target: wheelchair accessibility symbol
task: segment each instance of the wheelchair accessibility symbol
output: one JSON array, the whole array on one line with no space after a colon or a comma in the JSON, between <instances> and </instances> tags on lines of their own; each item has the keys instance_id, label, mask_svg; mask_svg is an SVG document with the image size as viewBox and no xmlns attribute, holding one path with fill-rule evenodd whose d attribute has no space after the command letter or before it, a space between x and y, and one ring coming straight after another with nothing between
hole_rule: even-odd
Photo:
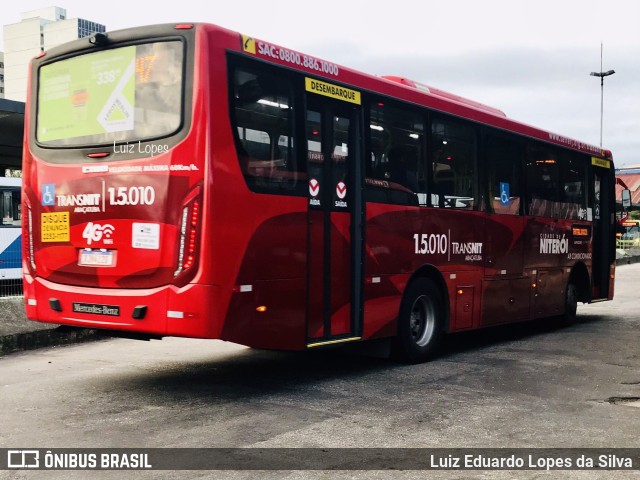
<instances>
[{"instance_id":1,"label":"wheelchair accessibility symbol","mask_svg":"<svg viewBox=\"0 0 640 480\"><path fill-rule=\"evenodd\" d=\"M55 184L42 184L42 206L54 206L55 202Z\"/></svg>"},{"instance_id":2,"label":"wheelchair accessibility symbol","mask_svg":"<svg viewBox=\"0 0 640 480\"><path fill-rule=\"evenodd\" d=\"M501 182L500 183L500 205L503 206L510 206L510 192L509 183Z\"/></svg>"}]
</instances>

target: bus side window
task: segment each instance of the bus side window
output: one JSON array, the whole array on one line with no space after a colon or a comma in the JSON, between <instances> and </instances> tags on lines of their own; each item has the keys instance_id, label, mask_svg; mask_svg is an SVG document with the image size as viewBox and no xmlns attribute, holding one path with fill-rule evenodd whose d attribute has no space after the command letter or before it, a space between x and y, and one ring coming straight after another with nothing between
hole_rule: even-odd
<instances>
[{"instance_id":1,"label":"bus side window","mask_svg":"<svg viewBox=\"0 0 640 480\"><path fill-rule=\"evenodd\" d=\"M522 160L522 150L518 144L500 136L487 135L486 142L487 175L490 211L496 214L509 215L520 215L521 191L523 183Z\"/></svg>"},{"instance_id":2,"label":"bus side window","mask_svg":"<svg viewBox=\"0 0 640 480\"><path fill-rule=\"evenodd\" d=\"M473 127L464 123L446 119L435 119L432 124L431 144L433 149L431 158L432 176L434 191L431 199L433 206L444 208L474 209L475 205L476 173L476 160L475 155L476 147L475 132Z\"/></svg>"},{"instance_id":3,"label":"bus side window","mask_svg":"<svg viewBox=\"0 0 640 480\"><path fill-rule=\"evenodd\" d=\"M241 168L248 186L253 190L265 193L301 193L306 183L306 175L305 166L298 163L294 154L293 132L294 116L294 101L293 90L290 80L284 76L272 74L267 71L237 68L233 74L232 116L237 134L236 139L236 149Z\"/></svg>"},{"instance_id":4,"label":"bus side window","mask_svg":"<svg viewBox=\"0 0 640 480\"><path fill-rule=\"evenodd\" d=\"M424 121L421 115L411 110L373 101L370 108L370 126L369 130L371 150L369 161L366 166L365 181L368 199L372 201L426 206L426 166L424 150Z\"/></svg>"},{"instance_id":5,"label":"bus side window","mask_svg":"<svg viewBox=\"0 0 640 480\"><path fill-rule=\"evenodd\" d=\"M20 190L16 188L10 188L12 189L0 190L0 214L2 221L0 225L5 226L19 226L21 223L21 213L20 194Z\"/></svg>"},{"instance_id":6,"label":"bus side window","mask_svg":"<svg viewBox=\"0 0 640 480\"><path fill-rule=\"evenodd\" d=\"M556 152L544 146L530 145L527 150L526 157L526 167L527 201L526 210L529 216L533 216L553 218L558 216L559 206L559 175L558 160Z\"/></svg>"},{"instance_id":7,"label":"bus side window","mask_svg":"<svg viewBox=\"0 0 640 480\"><path fill-rule=\"evenodd\" d=\"M560 167L560 189L561 201L559 207L559 217L564 219L587 220L586 189L586 177L587 173L586 166L586 157L572 152L567 152L563 155Z\"/></svg>"}]
</instances>

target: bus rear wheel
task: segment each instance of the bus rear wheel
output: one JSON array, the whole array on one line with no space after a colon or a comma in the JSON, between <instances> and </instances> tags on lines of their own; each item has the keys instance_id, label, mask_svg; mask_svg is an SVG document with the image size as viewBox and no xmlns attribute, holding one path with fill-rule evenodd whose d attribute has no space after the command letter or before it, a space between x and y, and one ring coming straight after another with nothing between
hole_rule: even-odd
<instances>
[{"instance_id":1,"label":"bus rear wheel","mask_svg":"<svg viewBox=\"0 0 640 480\"><path fill-rule=\"evenodd\" d=\"M420 278L413 281L407 288L400 310L398 321L398 333L392 344L393 357L404 362L415 363L428 360L436 354L442 337L444 311L441 293L432 280L425 278Z\"/></svg>"}]
</instances>

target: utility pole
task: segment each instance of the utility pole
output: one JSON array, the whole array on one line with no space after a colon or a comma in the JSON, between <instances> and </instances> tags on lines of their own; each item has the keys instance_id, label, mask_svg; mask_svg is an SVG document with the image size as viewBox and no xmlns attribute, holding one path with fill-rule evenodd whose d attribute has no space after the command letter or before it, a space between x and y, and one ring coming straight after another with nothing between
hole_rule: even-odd
<instances>
[{"instance_id":1,"label":"utility pole","mask_svg":"<svg viewBox=\"0 0 640 480\"><path fill-rule=\"evenodd\" d=\"M601 41L601 67L600 72L591 72L590 74L591 76L600 77L601 81L601 104L600 127L600 146L602 149L603 143L603 101L604 81L604 77L609 76L614 74L615 72L614 70L610 70L606 72L603 71L603 44Z\"/></svg>"}]
</instances>

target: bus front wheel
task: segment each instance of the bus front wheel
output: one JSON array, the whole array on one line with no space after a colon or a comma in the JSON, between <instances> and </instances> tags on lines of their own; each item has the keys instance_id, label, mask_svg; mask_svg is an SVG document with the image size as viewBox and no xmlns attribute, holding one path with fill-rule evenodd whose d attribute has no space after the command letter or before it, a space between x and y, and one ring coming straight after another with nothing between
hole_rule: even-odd
<instances>
[{"instance_id":1,"label":"bus front wheel","mask_svg":"<svg viewBox=\"0 0 640 480\"><path fill-rule=\"evenodd\" d=\"M444 309L441 293L432 280L425 278L418 278L408 286L401 306L398 321L398 333L393 342L392 351L394 358L411 363L415 363L428 360L436 354L442 337Z\"/></svg>"}]
</instances>

